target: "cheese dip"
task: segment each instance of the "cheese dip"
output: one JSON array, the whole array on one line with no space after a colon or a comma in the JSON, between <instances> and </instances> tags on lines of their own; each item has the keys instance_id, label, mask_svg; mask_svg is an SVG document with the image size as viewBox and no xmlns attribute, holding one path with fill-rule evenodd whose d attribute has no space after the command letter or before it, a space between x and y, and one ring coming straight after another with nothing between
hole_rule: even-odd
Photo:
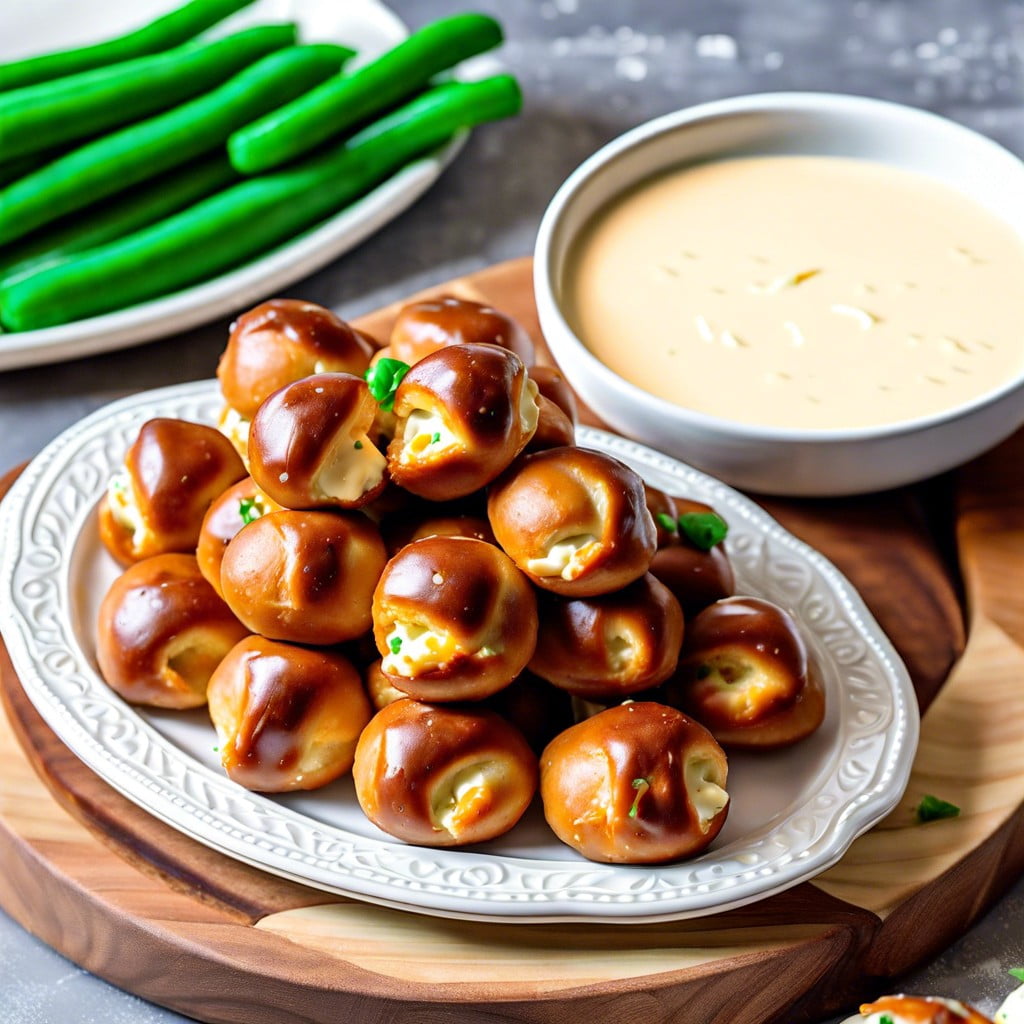
<instances>
[{"instance_id":1,"label":"cheese dip","mask_svg":"<svg viewBox=\"0 0 1024 1024\"><path fill-rule=\"evenodd\" d=\"M563 281L564 308L574 331L600 360L634 385L679 405L731 420L782 428L819 429L870 427L933 415L992 391L1024 370L1024 244L1014 230L974 201L927 176L868 161L837 157L768 156L733 159L682 168L656 177L613 201L595 216L570 255Z\"/></svg>"}]
</instances>

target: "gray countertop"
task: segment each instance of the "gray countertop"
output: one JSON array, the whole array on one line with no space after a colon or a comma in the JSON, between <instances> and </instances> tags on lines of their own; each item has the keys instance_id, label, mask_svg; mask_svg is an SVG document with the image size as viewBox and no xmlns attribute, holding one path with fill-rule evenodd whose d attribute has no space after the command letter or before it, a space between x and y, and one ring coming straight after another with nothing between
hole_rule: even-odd
<instances>
[{"instance_id":1,"label":"gray countertop","mask_svg":"<svg viewBox=\"0 0 1024 1024\"><path fill-rule=\"evenodd\" d=\"M520 119L478 130L455 164L415 207L351 253L287 291L353 317L420 288L530 251L541 213L557 186L574 166L607 140L647 118L696 102L747 92L821 89L888 98L944 113L1024 155L1024 4L995 0L672 0L624 3L619 0L478 0L473 6L493 12L505 23L508 41L500 55L525 86L526 106ZM109 355L0 374L0 439L3 469L30 457L54 436L85 414L124 393L212 375L227 333L224 320L177 337ZM42 946L0 912L0 1023L89 1022L151 1024L185 1020L106 985ZM956 995L991 1013L1013 984L1005 968L1024 964L1024 883L1020 883L949 952L900 984L906 990ZM391 5L413 26L461 8L451 0L397 0Z\"/></svg>"}]
</instances>

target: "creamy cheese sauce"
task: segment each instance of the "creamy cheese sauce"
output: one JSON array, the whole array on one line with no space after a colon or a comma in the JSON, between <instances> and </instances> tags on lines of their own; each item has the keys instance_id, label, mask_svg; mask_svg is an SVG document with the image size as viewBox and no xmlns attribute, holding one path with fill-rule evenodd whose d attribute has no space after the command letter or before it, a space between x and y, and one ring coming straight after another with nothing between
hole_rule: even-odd
<instances>
[{"instance_id":1,"label":"creamy cheese sauce","mask_svg":"<svg viewBox=\"0 0 1024 1024\"><path fill-rule=\"evenodd\" d=\"M1024 370L1024 242L1016 232L973 200L926 176L867 161L836 157L776 156L741 158L684 168L655 178L607 205L582 235L567 264L563 291L568 322L595 355L618 374L647 391L682 406L736 421L786 428L827 429L883 425L934 414L992 391Z\"/></svg>"}]
</instances>

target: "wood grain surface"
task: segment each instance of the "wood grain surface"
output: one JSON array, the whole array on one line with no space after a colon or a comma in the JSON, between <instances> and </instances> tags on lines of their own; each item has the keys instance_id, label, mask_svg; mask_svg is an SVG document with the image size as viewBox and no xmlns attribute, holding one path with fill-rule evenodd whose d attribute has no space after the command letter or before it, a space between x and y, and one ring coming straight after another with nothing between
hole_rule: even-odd
<instances>
[{"instance_id":1,"label":"wood grain surface","mask_svg":"<svg viewBox=\"0 0 1024 1024\"><path fill-rule=\"evenodd\" d=\"M855 584L907 663L925 713L921 744L906 799L884 823L857 841L839 864L814 881L743 909L688 922L630 926L485 924L434 919L335 897L259 872L194 843L116 794L64 748L26 699L4 650L0 652L0 691L8 717L0 722L0 903L23 925L79 964L138 994L206 1021L618 1021L803 1022L850 1003L948 944L1024 869L1024 590L1019 584L1024 563L1023 433L957 474L924 487L840 501L762 501L783 525L827 554ZM505 264L431 291L484 300L516 316L539 339L527 260ZM961 817L920 827L910 810L925 791L961 805ZM359 326L384 339L399 304L359 320ZM966 649L960 574L969 611Z\"/></svg>"}]
</instances>

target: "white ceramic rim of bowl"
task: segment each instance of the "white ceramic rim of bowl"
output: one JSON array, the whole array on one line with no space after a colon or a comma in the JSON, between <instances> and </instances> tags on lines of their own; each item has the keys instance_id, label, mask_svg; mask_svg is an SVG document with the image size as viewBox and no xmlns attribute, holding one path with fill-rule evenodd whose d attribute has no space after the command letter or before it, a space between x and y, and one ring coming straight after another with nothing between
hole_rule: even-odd
<instances>
[{"instance_id":1,"label":"white ceramic rim of bowl","mask_svg":"<svg viewBox=\"0 0 1024 1024\"><path fill-rule=\"evenodd\" d=\"M666 417L712 431L726 439L788 442L855 441L913 435L994 404L1024 386L1024 365L1019 375L992 391L940 413L892 423L858 428L781 428L738 422L676 405L625 380L592 354L565 318L558 300L560 267L550 258L561 222L581 187L622 155L653 138L704 121L754 113L779 113L784 111L862 113L908 122L948 133L952 142L958 138L987 152L988 158L1016 166L1024 192L1024 163L1017 156L988 137L937 114L891 101L851 95L814 92L780 92L733 97L684 108L645 122L611 141L586 159L562 184L546 209L537 236L534 259L534 288L542 329L556 359L564 367L571 359L584 361L595 376Z\"/></svg>"}]
</instances>

